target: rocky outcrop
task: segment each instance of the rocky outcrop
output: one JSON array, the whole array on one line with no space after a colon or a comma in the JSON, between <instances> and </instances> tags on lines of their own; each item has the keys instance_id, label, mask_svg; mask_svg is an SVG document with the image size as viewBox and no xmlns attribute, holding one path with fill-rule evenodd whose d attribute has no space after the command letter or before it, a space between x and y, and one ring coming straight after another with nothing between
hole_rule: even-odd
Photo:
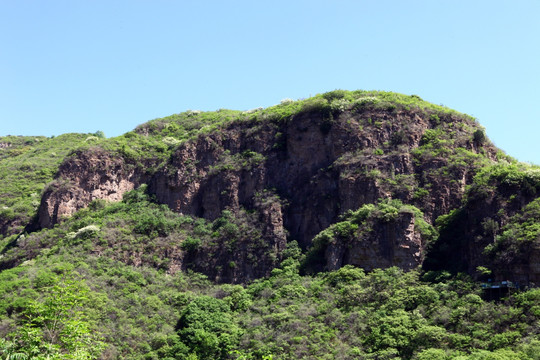
<instances>
[{"instance_id":1,"label":"rocky outcrop","mask_svg":"<svg viewBox=\"0 0 540 360\"><path fill-rule=\"evenodd\" d=\"M144 176L139 172L135 171L135 167L126 163L123 158L113 156L109 153L99 148L93 148L86 151L80 152L68 158L60 167L54 182L48 185L44 192L38 212L38 218L39 226L43 228L51 227L62 219L70 216L80 209L87 206L92 200L99 199L118 202L126 191L132 190L144 181Z\"/></svg>"},{"instance_id":2,"label":"rocky outcrop","mask_svg":"<svg viewBox=\"0 0 540 360\"><path fill-rule=\"evenodd\" d=\"M429 253L424 266L428 270L448 270L468 273L479 279L501 281L508 280L524 286L540 286L540 276L539 258L540 252L540 233L534 225L540 218L537 194L540 189L540 181L533 176L529 177L527 171L513 167L496 166L486 171L485 180L479 180L473 184L467 193L465 205L441 220L441 234ZM483 275L479 267L490 269L490 275Z\"/></svg>"},{"instance_id":3,"label":"rocky outcrop","mask_svg":"<svg viewBox=\"0 0 540 360\"><path fill-rule=\"evenodd\" d=\"M286 247L287 240L282 221L281 204L273 199L266 199L262 201L257 201L255 213L250 214L244 211L239 211L234 214L235 218L229 220L236 226L231 229L216 229L221 234L214 246L205 246L184 255L182 266L183 271L189 269L206 274L211 279L218 282L239 283L245 282L270 275L271 271L278 265L282 258L282 253Z\"/></svg>"},{"instance_id":4,"label":"rocky outcrop","mask_svg":"<svg viewBox=\"0 0 540 360\"><path fill-rule=\"evenodd\" d=\"M162 168L150 175L142 168L100 149L92 149L78 153L66 160L58 172L56 181L44 193L39 211L40 227L49 227L96 199L119 200L125 192L145 183L158 202L166 204L174 211L213 220L219 217L223 210L239 213L245 210L260 214L257 226L262 230L265 243L279 253L284 247L286 234L305 248L310 247L314 235L336 222L341 213L384 198L396 198L416 205L423 210L429 222L458 206L477 164L454 165L451 156L460 146L475 155L479 149L474 147L471 133L474 123L448 131L448 152L439 154L433 151L428 154L419 152L426 131L437 126L427 112L377 109L356 111L348 110L329 115L314 111L300 112L286 121L239 121L180 145ZM344 263L351 263L368 269L393 265L409 269L421 263L423 246L410 230L412 220L404 215L396 224L379 225L370 237L348 249L342 248L331 249L335 269ZM224 263L234 261L235 265L211 276L237 280L256 277L266 273L276 262L264 261L251 271L253 264L241 256L237 258L221 254L216 250L182 260L195 268L209 273L208 263L224 268ZM270 189L284 205L260 206L259 196ZM486 145L482 150L484 159L494 158L495 149ZM253 247L246 242L239 249L240 254L254 253ZM470 121L448 115L447 123ZM208 253L222 261L218 264L209 260ZM445 177L437 176L444 171Z\"/></svg>"},{"instance_id":5,"label":"rocky outcrop","mask_svg":"<svg viewBox=\"0 0 540 360\"><path fill-rule=\"evenodd\" d=\"M325 269L330 270L336 270L347 264L358 266L370 271L376 268L383 268L395 266L408 270L415 268L422 264L424 245L420 232L415 231L415 219L414 214L405 212L400 214L397 218L391 221L376 221L370 231L364 232L362 236L342 241L333 242L327 246L324 256L326 260Z\"/></svg>"}]
</instances>

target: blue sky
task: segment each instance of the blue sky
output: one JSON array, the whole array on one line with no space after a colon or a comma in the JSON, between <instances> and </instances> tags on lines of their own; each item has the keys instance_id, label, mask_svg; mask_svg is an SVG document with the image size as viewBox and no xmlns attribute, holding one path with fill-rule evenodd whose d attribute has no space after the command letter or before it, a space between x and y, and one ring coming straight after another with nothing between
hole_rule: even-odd
<instances>
[{"instance_id":1,"label":"blue sky","mask_svg":"<svg viewBox=\"0 0 540 360\"><path fill-rule=\"evenodd\" d=\"M210 110L225 108L244 110L278 103L283 98L301 98L336 89L384 90L418 95L425 99L477 117L495 144L517 159L540 164L540 0L499 1L427 0L423 1L373 0L203 1L139 0L119 1L0 0L0 135L58 135L62 133L104 131L107 136L117 136L146 121L191 109Z\"/></svg>"}]
</instances>

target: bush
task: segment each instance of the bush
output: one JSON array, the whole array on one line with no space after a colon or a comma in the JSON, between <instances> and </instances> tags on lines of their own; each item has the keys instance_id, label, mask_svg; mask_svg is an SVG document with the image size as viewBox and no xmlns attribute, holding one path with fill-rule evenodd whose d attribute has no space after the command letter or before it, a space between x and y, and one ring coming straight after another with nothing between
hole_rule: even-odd
<instances>
[{"instance_id":1,"label":"bush","mask_svg":"<svg viewBox=\"0 0 540 360\"><path fill-rule=\"evenodd\" d=\"M202 241L198 238L194 238L189 236L181 243L181 247L183 250L192 252L197 251L200 247L202 243Z\"/></svg>"},{"instance_id":2,"label":"bush","mask_svg":"<svg viewBox=\"0 0 540 360\"><path fill-rule=\"evenodd\" d=\"M177 329L181 341L189 347L192 352L196 353L200 359L225 359L230 351L237 345L241 331L232 315L231 310L226 301L206 296L200 296L188 304L184 310L178 322Z\"/></svg>"},{"instance_id":3,"label":"bush","mask_svg":"<svg viewBox=\"0 0 540 360\"><path fill-rule=\"evenodd\" d=\"M106 138L105 133L102 131L97 131L92 135L98 138L102 139Z\"/></svg>"},{"instance_id":4,"label":"bush","mask_svg":"<svg viewBox=\"0 0 540 360\"><path fill-rule=\"evenodd\" d=\"M302 106L302 111L307 112L320 112L324 115L330 114L331 108L330 103L325 99L321 97L315 97L308 99L306 99Z\"/></svg>"},{"instance_id":5,"label":"bush","mask_svg":"<svg viewBox=\"0 0 540 360\"><path fill-rule=\"evenodd\" d=\"M338 89L336 90L330 91L323 94L321 96L329 102L331 102L335 100L343 99L348 93L347 91Z\"/></svg>"},{"instance_id":6,"label":"bush","mask_svg":"<svg viewBox=\"0 0 540 360\"><path fill-rule=\"evenodd\" d=\"M473 133L473 140L476 144L481 145L485 143L486 141L486 136L483 130L479 129Z\"/></svg>"},{"instance_id":7,"label":"bush","mask_svg":"<svg viewBox=\"0 0 540 360\"><path fill-rule=\"evenodd\" d=\"M151 210L147 210L139 214L139 216L133 230L137 233L147 235L151 237L164 236L168 235L169 232L177 225L173 219L168 219L163 212L155 209Z\"/></svg>"},{"instance_id":8,"label":"bush","mask_svg":"<svg viewBox=\"0 0 540 360\"><path fill-rule=\"evenodd\" d=\"M90 238L94 236L98 233L100 229L98 226L94 225L89 225L82 228L81 228L75 232L68 233L66 237L71 240L76 239L80 239L85 240Z\"/></svg>"},{"instance_id":9,"label":"bush","mask_svg":"<svg viewBox=\"0 0 540 360\"><path fill-rule=\"evenodd\" d=\"M353 105L354 109L360 112L374 106L380 102L380 101L377 97L373 96L366 96L358 98L354 101Z\"/></svg>"}]
</instances>

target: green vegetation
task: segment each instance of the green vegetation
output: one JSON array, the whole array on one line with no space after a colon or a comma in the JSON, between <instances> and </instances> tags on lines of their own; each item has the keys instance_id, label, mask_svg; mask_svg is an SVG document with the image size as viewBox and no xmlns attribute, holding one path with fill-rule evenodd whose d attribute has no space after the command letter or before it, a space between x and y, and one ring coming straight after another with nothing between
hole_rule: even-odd
<instances>
[{"instance_id":1,"label":"green vegetation","mask_svg":"<svg viewBox=\"0 0 540 360\"><path fill-rule=\"evenodd\" d=\"M266 158L262 154L249 150L237 154L231 155L229 150L225 150L221 156L220 161L215 165L211 167L210 172L215 174L221 171L246 169L249 170L254 167L264 162Z\"/></svg>"},{"instance_id":2,"label":"green vegetation","mask_svg":"<svg viewBox=\"0 0 540 360\"><path fill-rule=\"evenodd\" d=\"M502 190L517 190L533 197L540 188L540 167L522 163L501 163L490 167L486 167L475 176L471 192L480 192L484 193L487 191L496 189L498 187Z\"/></svg>"},{"instance_id":3,"label":"green vegetation","mask_svg":"<svg viewBox=\"0 0 540 360\"><path fill-rule=\"evenodd\" d=\"M465 271L464 262L460 260L460 250L473 238L485 257L483 261L490 264L486 268L484 263L478 265L502 277L513 278L512 269L521 266L540 245L540 215L538 197L540 186L540 170L538 166L508 161L504 160L496 164L480 168L467 190L463 199L463 206L439 217L437 226L441 234L434 245L424 266L430 269L444 269L455 272Z\"/></svg>"},{"instance_id":4,"label":"green vegetation","mask_svg":"<svg viewBox=\"0 0 540 360\"><path fill-rule=\"evenodd\" d=\"M485 301L480 284L463 273L467 264L461 258L470 243L480 259L475 266L478 278L500 276L538 249L540 238L540 168L519 163L495 150L474 118L412 96L387 92L335 90L298 101L286 99L271 108L248 110L189 111L148 122L121 136L107 139L101 130L93 134L68 134L52 138L1 136L0 142L0 359L190 359L280 360L285 359L400 359L523 360L540 358L540 290L523 288L497 301ZM275 156L287 155L287 124L297 117L310 117L324 135L337 125L350 124L347 133L374 131L378 144L347 152L317 175L340 176L342 181L359 176L389 197L347 212L315 237L311 248L303 249L290 237L285 251L271 236L263 219L277 202L285 213L288 204L273 188L253 195L252 203L212 214L209 220L173 212L148 194L146 185L124 194L123 200L113 204L99 199L52 228L27 233L23 228L31 223L47 184L62 183L54 178L63 160L84 153L119 157L127 169L150 175L165 167L180 147L206 139L219 153L207 169L209 176L259 168ZM378 226L412 218L423 244L427 244L427 266L406 272L395 267L367 271L347 265L334 272L321 272L320 263L328 246L338 243L349 249L370 237ZM269 151L247 149L225 150L221 144L231 138L230 124L243 123L241 136L248 138L263 126L271 129ZM430 225L423 212L437 213L437 201L429 198L438 191L462 191L468 183L462 204ZM414 171L399 169L400 157L407 151L412 155ZM420 133L408 116L430 123L428 129ZM448 187L436 189L438 179L448 179ZM189 171L196 161L190 160L184 164ZM245 283L231 285L239 279L247 279ZM229 196L225 189L218 196Z\"/></svg>"},{"instance_id":5,"label":"green vegetation","mask_svg":"<svg viewBox=\"0 0 540 360\"><path fill-rule=\"evenodd\" d=\"M91 252L130 264L142 264L167 271L182 263L187 268L199 271L207 269L217 277L225 271L219 265L220 261L228 263L241 260L256 268L258 262L276 263L277 259L276 249L263 241L257 214L244 211L234 214L226 210L213 222L173 213L166 205L157 205L146 193L146 186L141 186L139 189L126 193L122 202L108 204L100 199L92 202L89 207L78 212L67 221L52 228L19 237L16 242L18 246L7 246L0 257L0 268L32 259L39 254L55 255ZM177 254L182 250L187 251L187 256L183 258ZM197 255L197 262L192 262L190 255Z\"/></svg>"},{"instance_id":6,"label":"green vegetation","mask_svg":"<svg viewBox=\"0 0 540 360\"><path fill-rule=\"evenodd\" d=\"M89 320L83 309L87 307L89 289L83 281L71 278L70 272L60 277L53 273L42 273L35 283L40 294L38 298L33 298L29 300L18 322L19 327L11 336L13 343L19 346L19 353L26 355L30 358L47 359L84 359L95 358L101 354L104 344L95 332L95 324Z\"/></svg>"},{"instance_id":7,"label":"green vegetation","mask_svg":"<svg viewBox=\"0 0 540 360\"><path fill-rule=\"evenodd\" d=\"M0 224L2 235L18 234L35 214L41 193L47 183L51 182L60 164L67 155L95 149L101 149L123 158L126 163L136 166L148 173L153 173L163 166L176 148L186 141L212 132L235 122L248 122L254 125L271 122L277 124L289 121L292 117L305 113L317 112L322 114L321 130L328 131L332 125L333 117L346 110L365 112L376 111L414 111L431 114L430 116L447 122L457 118L473 122L471 118L445 107L426 102L414 95L410 96L389 92L359 90L355 91L335 90L306 99L295 101L287 100L277 105L264 109L256 109L248 111L220 110L207 112L197 111L189 111L150 121L121 136L107 139L102 131L91 134L66 134L54 138L9 136L0 138L0 144L6 144L0 150L0 175L4 179L0 185ZM224 160L223 168L235 166L238 161L248 162L247 166L263 161L262 155L251 157L242 154L243 159L232 158ZM404 134L397 134L392 143L396 146ZM438 151L441 156L445 144L441 143ZM377 155L384 153L386 149L378 149ZM278 138L277 147L282 146Z\"/></svg>"},{"instance_id":8,"label":"green vegetation","mask_svg":"<svg viewBox=\"0 0 540 360\"><path fill-rule=\"evenodd\" d=\"M514 262L525 254L530 254L532 250L540 244L540 198L537 198L526 205L523 210L509 219L507 223L501 230L494 243L487 246L484 251L491 256L495 265L504 268Z\"/></svg>"},{"instance_id":9,"label":"green vegetation","mask_svg":"<svg viewBox=\"0 0 540 360\"><path fill-rule=\"evenodd\" d=\"M414 215L415 221L415 230L421 234L423 242L426 243L432 242L436 235L435 229L425 221L423 214L419 209L411 205L403 204L400 200L396 199L390 200L383 200L376 204L367 204L355 211L349 211L342 215L341 221L330 226L313 238L313 246L307 254L307 259L305 265L306 269L310 270L317 269L317 264L321 259L326 248L329 244L333 244L339 242L345 243L350 245L355 242L362 242L373 230L374 225L378 222L388 223L396 220L400 215L405 213Z\"/></svg>"},{"instance_id":10,"label":"green vegetation","mask_svg":"<svg viewBox=\"0 0 540 360\"><path fill-rule=\"evenodd\" d=\"M464 119L470 122L475 120L468 116L442 106L435 105L425 101L415 95L411 96L389 92L359 90L355 91L335 90L323 94L319 94L311 98L295 101L287 99L276 105L264 109L260 108L247 111L239 111L222 109L215 111L189 111L163 118L150 121L139 126L133 131L116 138L112 138L99 143L104 149L119 153L137 163L146 158L155 158L161 161L167 158L176 147L186 141L194 139L198 136L209 134L234 122L248 122L254 126L267 122L278 124L285 122L303 113L318 113L322 115L321 130L327 130L331 126L333 117L346 110L355 110L360 112L381 110L394 112L401 111L416 111L422 113L426 113L448 122L458 119Z\"/></svg>"},{"instance_id":11,"label":"green vegetation","mask_svg":"<svg viewBox=\"0 0 540 360\"><path fill-rule=\"evenodd\" d=\"M447 161L447 166L438 171L456 171L457 169L474 168L482 167L491 164L485 155L477 153L467 149L470 139L470 129L465 128L457 129L453 127L448 127L449 124L444 124L432 129L427 129L422 136L419 147L413 150L413 154L415 157L415 161L418 165L435 159ZM487 142L487 139L483 138L482 143Z\"/></svg>"},{"instance_id":12,"label":"green vegetation","mask_svg":"<svg viewBox=\"0 0 540 360\"><path fill-rule=\"evenodd\" d=\"M537 325L540 292L535 290L519 293L499 303L481 300L479 287L466 278L430 273L421 278L418 271L404 272L396 268L366 272L348 265L337 271L313 276L299 276L299 252L291 248L289 258L266 279L257 280L247 285L213 285L198 274L180 273L168 276L145 266L133 267L95 255L67 254L39 258L33 263L0 273L0 308L5 340L0 351L24 354L36 359L50 354L50 358L99 359L119 358L140 359L296 359L310 358L341 359L374 358L421 359L437 354L444 358L479 359L535 359L540 343ZM54 339L45 334L55 317L63 319ZM77 324L77 332L66 330Z\"/></svg>"},{"instance_id":13,"label":"green vegetation","mask_svg":"<svg viewBox=\"0 0 540 360\"><path fill-rule=\"evenodd\" d=\"M0 143L5 146L0 148L0 201L0 235L19 233L35 214L41 198L41 194L47 183L52 181L61 163L70 152L82 144L92 135L88 134L66 134L52 138L40 137L26 137L12 136L0 137Z\"/></svg>"}]
</instances>

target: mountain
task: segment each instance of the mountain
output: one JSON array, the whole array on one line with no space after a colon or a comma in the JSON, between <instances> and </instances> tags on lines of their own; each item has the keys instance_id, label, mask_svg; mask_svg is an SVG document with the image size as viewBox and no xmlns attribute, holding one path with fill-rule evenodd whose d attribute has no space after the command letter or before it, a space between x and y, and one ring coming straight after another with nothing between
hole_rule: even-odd
<instances>
[{"instance_id":1,"label":"mountain","mask_svg":"<svg viewBox=\"0 0 540 360\"><path fill-rule=\"evenodd\" d=\"M417 97L385 92L336 90L304 100L284 100L276 106L245 111L220 110L213 112L190 111L146 123L119 137L107 139L101 134L67 134L53 138L8 136L0 138L0 232L0 269L11 289L38 294L59 282L68 290L72 284L120 311L119 303L129 307L123 315L148 312L149 298L157 304L163 301L160 294L176 289L160 317L164 323L151 330L166 337L161 344L131 352L129 341L151 344L147 334L130 335L102 324L109 322L97 314L98 305L85 305L94 318L83 320L106 327L101 333L105 340L92 339L95 349L101 349L101 358L132 358L160 350L177 333L185 350L169 351L177 357L262 358L267 353L282 359L275 349L268 351L219 342L214 352L199 351L187 324L195 313L221 312L227 321L220 329L236 340L257 326L240 326L230 312L249 310L265 291L255 289L266 279L269 290L285 276L312 284L297 288L300 299L322 275L324 286L350 292L350 277L371 288L382 271L413 289L433 290L419 281L435 284L467 274L476 280L509 281L522 290L540 285L540 167L517 162L495 147L475 119L442 106L433 105ZM37 300L29 294L9 297L1 308L0 335L16 330L30 302ZM145 301L132 301L111 282L117 272L132 274L125 280ZM418 349L389 346L400 358L411 358L430 347L428 340ZM386 347L358 347L359 354L379 356ZM506 343L484 346L491 351L517 343L519 333ZM339 338L349 355L354 357L350 341ZM468 352L484 347L469 344L461 350ZM219 320L213 319L202 329L207 332ZM290 355L282 358L313 358L305 354ZM350 306L350 300L341 300L335 306ZM509 321L503 331L514 331ZM29 283L17 283L15 274ZM113 339L119 332L123 334L117 342ZM11 337L24 344L18 334ZM253 351L241 354L239 348Z\"/></svg>"}]
</instances>

